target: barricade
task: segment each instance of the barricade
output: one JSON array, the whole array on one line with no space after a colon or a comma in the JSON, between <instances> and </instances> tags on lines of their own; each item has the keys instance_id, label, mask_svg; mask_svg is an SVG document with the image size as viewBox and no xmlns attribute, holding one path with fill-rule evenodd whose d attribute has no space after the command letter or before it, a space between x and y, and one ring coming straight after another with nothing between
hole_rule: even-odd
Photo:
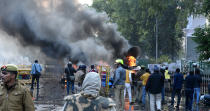
<instances>
[{"instance_id":1,"label":"barricade","mask_svg":"<svg viewBox=\"0 0 210 111\"><path fill-rule=\"evenodd\" d=\"M202 78L201 90L201 94L208 94L208 84L210 84L210 69L207 70L203 72L205 73L201 74Z\"/></svg>"}]
</instances>

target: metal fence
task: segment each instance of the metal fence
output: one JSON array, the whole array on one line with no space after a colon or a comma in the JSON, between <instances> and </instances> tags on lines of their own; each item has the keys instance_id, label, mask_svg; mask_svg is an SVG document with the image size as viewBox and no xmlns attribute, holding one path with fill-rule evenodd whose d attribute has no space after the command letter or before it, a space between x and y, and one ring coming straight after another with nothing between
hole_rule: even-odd
<instances>
[{"instance_id":1,"label":"metal fence","mask_svg":"<svg viewBox=\"0 0 210 111\"><path fill-rule=\"evenodd\" d=\"M201 94L207 94L208 92L208 84L210 84L210 67L208 67L208 69L203 70L202 74L200 75L202 75L202 79L201 90Z\"/></svg>"},{"instance_id":2,"label":"metal fence","mask_svg":"<svg viewBox=\"0 0 210 111\"><path fill-rule=\"evenodd\" d=\"M208 92L208 84L210 84L210 64L209 62L205 62L199 61L200 62L192 61L182 61L182 66L181 68L183 73L187 74L190 70L193 70L193 63L197 63L199 68L201 72L202 79L201 90L201 94L207 94Z\"/></svg>"}]
</instances>

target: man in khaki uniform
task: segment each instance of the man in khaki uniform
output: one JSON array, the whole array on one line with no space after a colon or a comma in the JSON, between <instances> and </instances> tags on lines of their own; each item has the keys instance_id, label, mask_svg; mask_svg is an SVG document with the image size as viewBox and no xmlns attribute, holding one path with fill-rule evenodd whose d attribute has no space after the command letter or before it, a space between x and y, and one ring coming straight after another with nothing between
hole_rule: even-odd
<instances>
[{"instance_id":1,"label":"man in khaki uniform","mask_svg":"<svg viewBox=\"0 0 210 111\"><path fill-rule=\"evenodd\" d=\"M12 64L7 64L9 65L3 66L1 68L1 73L0 75L2 79L3 84L0 85L0 111L35 111L34 106L34 102L33 104L32 98L28 90L22 86L21 85L16 79L17 73L17 66Z\"/></svg>"}]
</instances>

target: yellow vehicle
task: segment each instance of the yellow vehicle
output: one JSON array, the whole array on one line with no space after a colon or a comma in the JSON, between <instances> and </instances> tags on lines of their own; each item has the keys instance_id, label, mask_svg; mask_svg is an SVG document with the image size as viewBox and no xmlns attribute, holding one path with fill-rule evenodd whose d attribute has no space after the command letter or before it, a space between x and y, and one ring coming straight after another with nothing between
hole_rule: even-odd
<instances>
[{"instance_id":1,"label":"yellow vehicle","mask_svg":"<svg viewBox=\"0 0 210 111\"><path fill-rule=\"evenodd\" d=\"M31 71L31 65L18 65L18 73L17 78L21 83L26 84L31 84L31 81L32 77L30 73Z\"/></svg>"}]
</instances>

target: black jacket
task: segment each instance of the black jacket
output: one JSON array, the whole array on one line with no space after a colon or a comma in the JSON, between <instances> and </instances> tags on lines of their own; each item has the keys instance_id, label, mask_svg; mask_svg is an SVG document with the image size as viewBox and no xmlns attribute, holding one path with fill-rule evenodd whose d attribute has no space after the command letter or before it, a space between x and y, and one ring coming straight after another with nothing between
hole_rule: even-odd
<instances>
[{"instance_id":1,"label":"black jacket","mask_svg":"<svg viewBox=\"0 0 210 111\"><path fill-rule=\"evenodd\" d=\"M202 80L201 75L195 74L194 77L195 81L194 82L194 88L200 88L200 87Z\"/></svg>"},{"instance_id":2,"label":"black jacket","mask_svg":"<svg viewBox=\"0 0 210 111\"><path fill-rule=\"evenodd\" d=\"M70 76L74 76L74 73L76 73L76 70L72 67L66 67L65 70L65 72L67 80L70 80Z\"/></svg>"},{"instance_id":3,"label":"black jacket","mask_svg":"<svg viewBox=\"0 0 210 111\"><path fill-rule=\"evenodd\" d=\"M188 75L185 79L185 89L193 89L194 87L194 85L195 79L193 75Z\"/></svg>"},{"instance_id":4,"label":"black jacket","mask_svg":"<svg viewBox=\"0 0 210 111\"><path fill-rule=\"evenodd\" d=\"M140 81L140 78L145 72L146 71L142 69L136 72L138 73L136 74L134 80L136 81Z\"/></svg>"},{"instance_id":5,"label":"black jacket","mask_svg":"<svg viewBox=\"0 0 210 111\"><path fill-rule=\"evenodd\" d=\"M164 78L163 75L162 77L160 73L156 72L155 72L151 75L150 76L147 82L146 87L146 91L149 91L149 93L153 94L157 94L162 92L161 91L163 87L164 82Z\"/></svg>"}]
</instances>

